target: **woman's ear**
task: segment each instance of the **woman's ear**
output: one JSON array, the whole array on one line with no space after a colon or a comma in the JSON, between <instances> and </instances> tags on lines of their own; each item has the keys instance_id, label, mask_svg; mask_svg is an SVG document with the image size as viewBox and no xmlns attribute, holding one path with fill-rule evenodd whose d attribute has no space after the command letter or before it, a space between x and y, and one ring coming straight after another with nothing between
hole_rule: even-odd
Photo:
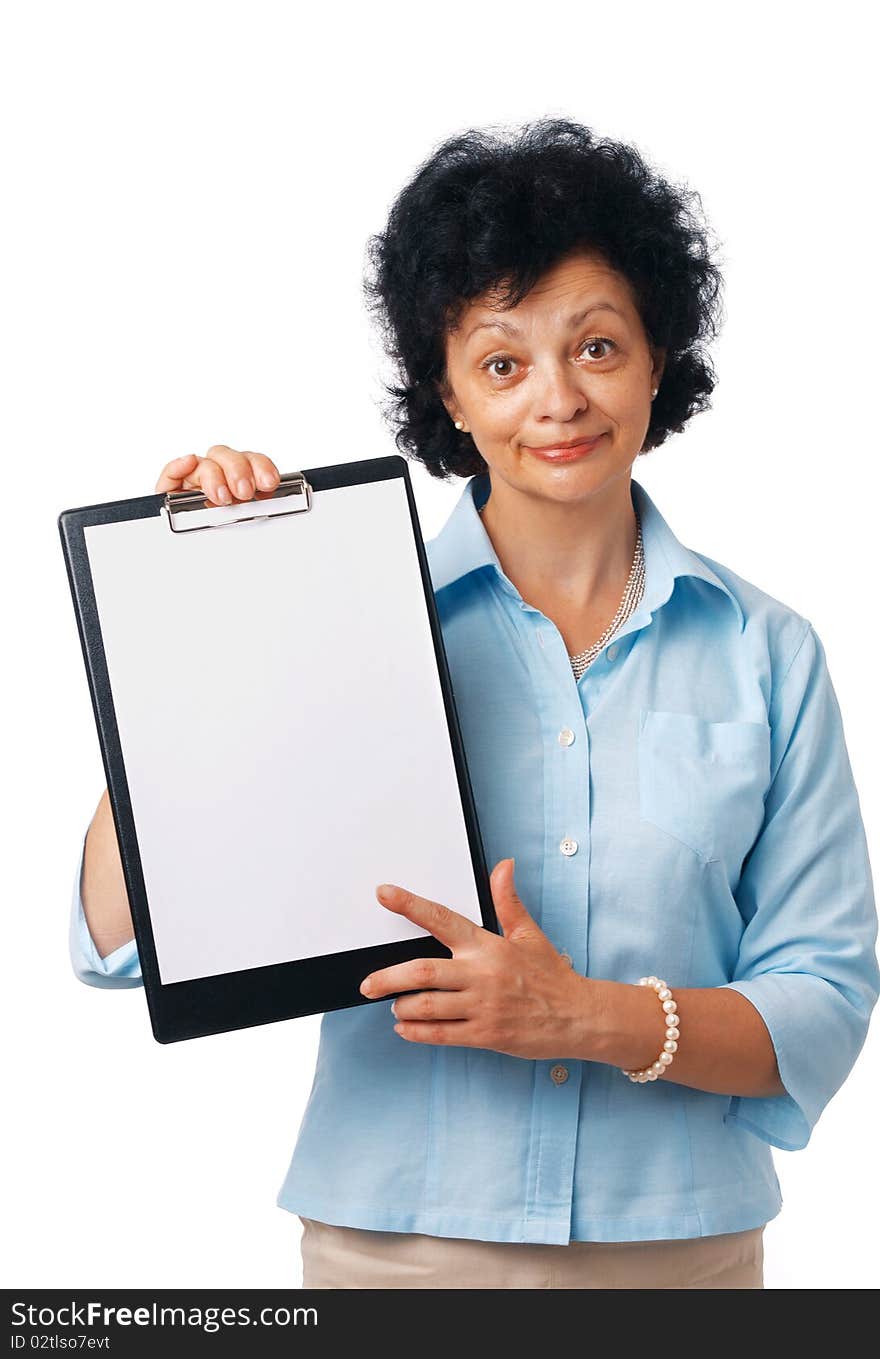
<instances>
[{"instance_id":1,"label":"woman's ear","mask_svg":"<svg viewBox=\"0 0 880 1359\"><path fill-rule=\"evenodd\" d=\"M665 348L653 350L652 387L659 387L659 386L665 366L666 354L667 352Z\"/></svg>"},{"instance_id":2,"label":"woman's ear","mask_svg":"<svg viewBox=\"0 0 880 1359\"><path fill-rule=\"evenodd\" d=\"M450 418L454 422L461 417L454 395L445 376L436 383L437 391Z\"/></svg>"}]
</instances>

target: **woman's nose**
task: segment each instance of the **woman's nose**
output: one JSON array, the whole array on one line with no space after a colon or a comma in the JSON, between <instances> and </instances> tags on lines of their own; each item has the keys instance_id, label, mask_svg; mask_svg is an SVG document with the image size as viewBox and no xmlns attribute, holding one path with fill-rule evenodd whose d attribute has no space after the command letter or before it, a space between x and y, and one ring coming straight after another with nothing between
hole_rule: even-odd
<instances>
[{"instance_id":1,"label":"woman's nose","mask_svg":"<svg viewBox=\"0 0 880 1359\"><path fill-rule=\"evenodd\" d=\"M587 408L589 403L583 384L582 376L572 371L566 364L548 365L538 372L535 395L536 405L534 413L536 418L565 423Z\"/></svg>"}]
</instances>

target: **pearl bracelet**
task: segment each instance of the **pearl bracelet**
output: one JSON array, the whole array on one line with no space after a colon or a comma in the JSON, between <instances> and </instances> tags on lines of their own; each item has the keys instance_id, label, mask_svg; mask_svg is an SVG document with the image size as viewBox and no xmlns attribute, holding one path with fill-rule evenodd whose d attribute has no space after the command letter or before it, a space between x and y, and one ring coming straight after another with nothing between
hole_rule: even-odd
<instances>
[{"instance_id":1,"label":"pearl bracelet","mask_svg":"<svg viewBox=\"0 0 880 1359\"><path fill-rule=\"evenodd\" d=\"M653 1064L641 1070L623 1070L623 1074L629 1077L631 1081L641 1083L655 1080L664 1073L673 1060L673 1055L677 1051L680 1026L676 1003L666 982L654 976L640 978L639 985L650 986L656 991L665 1014L666 1034L663 1050Z\"/></svg>"}]
</instances>

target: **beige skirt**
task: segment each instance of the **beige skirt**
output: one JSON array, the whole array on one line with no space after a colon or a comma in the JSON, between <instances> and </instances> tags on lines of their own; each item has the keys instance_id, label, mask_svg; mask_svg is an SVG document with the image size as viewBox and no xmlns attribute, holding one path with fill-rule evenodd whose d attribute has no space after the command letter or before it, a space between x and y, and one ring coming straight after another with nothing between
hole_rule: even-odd
<instances>
[{"instance_id":1,"label":"beige skirt","mask_svg":"<svg viewBox=\"0 0 880 1359\"><path fill-rule=\"evenodd\" d=\"M562 1288L682 1289L687 1288L763 1288L763 1226L733 1233L671 1240L545 1244L497 1242L345 1227L301 1217L302 1235L303 1288L332 1289L443 1288L447 1289Z\"/></svg>"}]
</instances>

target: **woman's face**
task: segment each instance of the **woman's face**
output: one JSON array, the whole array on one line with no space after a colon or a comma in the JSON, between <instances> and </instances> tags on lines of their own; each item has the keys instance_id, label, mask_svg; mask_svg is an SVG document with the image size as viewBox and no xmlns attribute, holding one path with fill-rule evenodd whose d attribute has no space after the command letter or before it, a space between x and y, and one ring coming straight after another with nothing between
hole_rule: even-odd
<instances>
[{"instance_id":1,"label":"woman's face","mask_svg":"<svg viewBox=\"0 0 880 1359\"><path fill-rule=\"evenodd\" d=\"M650 420L652 390L659 385L663 354L652 352L626 279L596 254L578 250L549 270L517 307L500 312L492 293L471 302L446 340L446 385L440 392L452 420L461 419L493 474L517 490L561 502L576 502L588 498L628 471L641 450ZM554 464L534 450L598 435L602 437L592 450L571 460Z\"/></svg>"}]
</instances>

